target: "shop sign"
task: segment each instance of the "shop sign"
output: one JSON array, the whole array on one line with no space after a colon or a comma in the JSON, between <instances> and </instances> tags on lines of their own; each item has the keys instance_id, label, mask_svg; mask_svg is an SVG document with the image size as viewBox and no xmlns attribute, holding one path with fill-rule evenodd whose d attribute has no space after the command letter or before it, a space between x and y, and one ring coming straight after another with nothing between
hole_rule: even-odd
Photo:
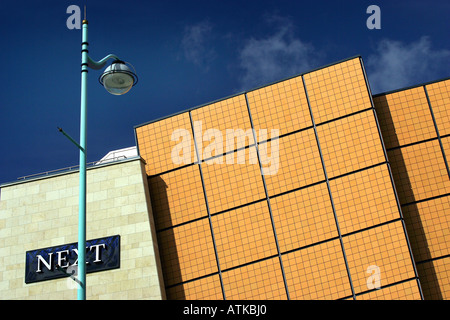
<instances>
[{"instance_id":1,"label":"shop sign","mask_svg":"<svg viewBox=\"0 0 450 320\"><path fill-rule=\"evenodd\" d=\"M26 251L25 283L30 283L60 278L71 276L69 270L73 270L78 264L78 243L71 243L58 246ZM86 241L86 273L101 271L120 268L120 236L117 235Z\"/></svg>"}]
</instances>

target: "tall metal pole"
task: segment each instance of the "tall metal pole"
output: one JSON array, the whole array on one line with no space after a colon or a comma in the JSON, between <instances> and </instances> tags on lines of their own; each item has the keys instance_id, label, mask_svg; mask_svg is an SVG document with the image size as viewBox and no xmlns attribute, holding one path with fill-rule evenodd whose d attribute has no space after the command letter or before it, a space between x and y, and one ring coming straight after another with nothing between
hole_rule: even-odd
<instances>
[{"instance_id":1,"label":"tall metal pole","mask_svg":"<svg viewBox=\"0 0 450 320\"><path fill-rule=\"evenodd\" d=\"M77 296L79 300L86 300L86 234L86 153L87 109L87 85L88 63L88 21L83 19L82 26L82 53L81 76L81 92L80 135L80 140L79 175L79 203L78 248L78 280L79 280Z\"/></svg>"}]
</instances>

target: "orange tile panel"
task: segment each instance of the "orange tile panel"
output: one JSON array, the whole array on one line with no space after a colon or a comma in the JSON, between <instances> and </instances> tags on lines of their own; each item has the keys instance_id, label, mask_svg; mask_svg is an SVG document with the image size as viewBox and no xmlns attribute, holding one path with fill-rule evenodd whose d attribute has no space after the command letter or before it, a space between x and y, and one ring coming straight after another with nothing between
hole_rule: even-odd
<instances>
[{"instance_id":1,"label":"orange tile panel","mask_svg":"<svg viewBox=\"0 0 450 320\"><path fill-rule=\"evenodd\" d=\"M207 216L207 211L200 173L197 164L157 176L150 177L148 180L154 217L157 230L166 228L205 216Z\"/></svg>"},{"instance_id":2,"label":"orange tile panel","mask_svg":"<svg viewBox=\"0 0 450 320\"><path fill-rule=\"evenodd\" d=\"M207 218L159 232L158 234L158 242L165 284L167 286L210 274L218 271L210 228L209 222Z\"/></svg>"},{"instance_id":3,"label":"orange tile panel","mask_svg":"<svg viewBox=\"0 0 450 320\"><path fill-rule=\"evenodd\" d=\"M429 107L425 92L422 86L389 94L376 97L373 99L379 122L386 148L388 149L432 138L437 136L432 117Z\"/></svg>"},{"instance_id":4,"label":"orange tile panel","mask_svg":"<svg viewBox=\"0 0 450 320\"><path fill-rule=\"evenodd\" d=\"M222 273L223 279L223 283L225 294L227 300L283 300L287 299L282 273L278 257L276 257L247 265L242 267L233 269Z\"/></svg>"},{"instance_id":5,"label":"orange tile panel","mask_svg":"<svg viewBox=\"0 0 450 320\"><path fill-rule=\"evenodd\" d=\"M401 204L405 204L448 193L450 192L450 181L445 164L442 152L438 140L434 140L388 151L388 157L390 162L395 183Z\"/></svg>"},{"instance_id":6,"label":"orange tile panel","mask_svg":"<svg viewBox=\"0 0 450 320\"><path fill-rule=\"evenodd\" d=\"M330 187L335 207L339 225L342 234L345 234L386 222L400 217L400 213L397 202L395 197L394 188L391 181L387 165L386 164L361 171L335 179L330 181Z\"/></svg>"},{"instance_id":7,"label":"orange tile panel","mask_svg":"<svg viewBox=\"0 0 450 320\"><path fill-rule=\"evenodd\" d=\"M441 141L443 146L444 152L446 159L447 163L449 163L450 161L450 137L444 137L440 139L442 140Z\"/></svg>"},{"instance_id":8,"label":"orange tile panel","mask_svg":"<svg viewBox=\"0 0 450 320\"><path fill-rule=\"evenodd\" d=\"M255 147L253 146L229 155L236 155L234 162L227 162L227 156L219 157L202 163L202 169L204 180L206 193L211 214L239 206L251 202L265 198L264 186L259 165L257 161ZM242 153L244 161L240 164L237 160Z\"/></svg>"},{"instance_id":9,"label":"orange tile panel","mask_svg":"<svg viewBox=\"0 0 450 320\"><path fill-rule=\"evenodd\" d=\"M343 237L344 246L355 293L363 292L373 288L369 287L373 284L378 271L380 288L381 287L415 277L412 261L409 252L406 239L401 222L397 221L356 233Z\"/></svg>"},{"instance_id":10,"label":"orange tile panel","mask_svg":"<svg viewBox=\"0 0 450 320\"><path fill-rule=\"evenodd\" d=\"M254 139L249 115L246 102L244 95L238 95L215 103L192 110L191 113L195 135L196 142L200 157L203 160L253 144L254 144Z\"/></svg>"},{"instance_id":11,"label":"orange tile panel","mask_svg":"<svg viewBox=\"0 0 450 320\"><path fill-rule=\"evenodd\" d=\"M395 285L382 288L363 294L356 296L356 300L421 300L419 286L416 279L415 279L404 282Z\"/></svg>"},{"instance_id":12,"label":"orange tile panel","mask_svg":"<svg viewBox=\"0 0 450 320\"><path fill-rule=\"evenodd\" d=\"M338 233L334 217L331 203L326 183L324 182L313 186L270 199L276 232L281 252L285 252L338 236Z\"/></svg>"},{"instance_id":13,"label":"orange tile panel","mask_svg":"<svg viewBox=\"0 0 450 320\"><path fill-rule=\"evenodd\" d=\"M333 240L292 252L282 256L290 298L294 300L332 300L346 297L352 294L344 259L339 240Z\"/></svg>"},{"instance_id":14,"label":"orange tile panel","mask_svg":"<svg viewBox=\"0 0 450 320\"><path fill-rule=\"evenodd\" d=\"M264 175L269 195L271 196L321 181L325 179L321 162L320 156L313 128L273 140L267 143L260 143L259 148L263 168L273 168L273 170L267 170ZM267 159L271 159L278 162L278 168L272 165L276 162L270 163ZM271 167L264 165L265 162L270 164ZM278 158L275 151L278 147ZM265 156L270 152L270 156Z\"/></svg>"},{"instance_id":15,"label":"orange tile panel","mask_svg":"<svg viewBox=\"0 0 450 320\"><path fill-rule=\"evenodd\" d=\"M317 127L319 141L323 155L325 165L329 179L333 177L380 163L385 161L385 159L380 138L372 109L368 111L328 123Z\"/></svg>"},{"instance_id":16,"label":"orange tile panel","mask_svg":"<svg viewBox=\"0 0 450 320\"><path fill-rule=\"evenodd\" d=\"M276 244L267 201L262 201L257 203L216 215L211 217L219 261L220 265L223 270L277 254Z\"/></svg>"},{"instance_id":17,"label":"orange tile panel","mask_svg":"<svg viewBox=\"0 0 450 320\"><path fill-rule=\"evenodd\" d=\"M195 148L190 120L188 111L183 113L136 128L137 143L141 157L146 161L146 167L145 165L147 175L155 175L196 161Z\"/></svg>"},{"instance_id":18,"label":"orange tile panel","mask_svg":"<svg viewBox=\"0 0 450 320\"><path fill-rule=\"evenodd\" d=\"M450 109L449 105L450 97L450 79L446 80L427 85L426 86L431 105L435 118L440 135L450 134Z\"/></svg>"},{"instance_id":19,"label":"orange tile panel","mask_svg":"<svg viewBox=\"0 0 450 320\"><path fill-rule=\"evenodd\" d=\"M255 130L265 129L269 130L274 129L279 129L279 135L287 134L297 130L312 126L312 123L305 92L301 77L299 76L249 92L247 95L249 105ZM258 142L266 140L258 135Z\"/></svg>"},{"instance_id":20,"label":"orange tile panel","mask_svg":"<svg viewBox=\"0 0 450 320\"><path fill-rule=\"evenodd\" d=\"M411 246L414 256L416 262L418 262L450 254L450 196L447 196L401 207L407 228Z\"/></svg>"},{"instance_id":21,"label":"orange tile panel","mask_svg":"<svg viewBox=\"0 0 450 320\"><path fill-rule=\"evenodd\" d=\"M317 124L343 116L360 110L367 109L372 107L361 63L359 58L354 58L304 75L305 83L311 107L315 122Z\"/></svg>"},{"instance_id":22,"label":"orange tile panel","mask_svg":"<svg viewBox=\"0 0 450 320\"><path fill-rule=\"evenodd\" d=\"M203 278L189 282L166 289L167 300L222 300L223 298L219 275L213 275L208 277Z\"/></svg>"},{"instance_id":23,"label":"orange tile panel","mask_svg":"<svg viewBox=\"0 0 450 320\"><path fill-rule=\"evenodd\" d=\"M417 264L418 273L422 288L425 301L426 300L450 300L450 257L445 257L445 258L433 260L428 262L422 263Z\"/></svg>"}]
</instances>

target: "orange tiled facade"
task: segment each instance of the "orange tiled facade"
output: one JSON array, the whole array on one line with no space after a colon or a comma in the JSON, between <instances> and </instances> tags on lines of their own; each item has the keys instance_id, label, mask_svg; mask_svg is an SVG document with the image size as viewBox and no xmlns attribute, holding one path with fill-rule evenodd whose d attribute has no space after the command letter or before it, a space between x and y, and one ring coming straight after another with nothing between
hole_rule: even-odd
<instances>
[{"instance_id":1,"label":"orange tiled facade","mask_svg":"<svg viewBox=\"0 0 450 320\"><path fill-rule=\"evenodd\" d=\"M378 116L403 214L423 293L425 299L450 300L450 257L449 253L450 233L450 173L448 163L450 140L450 80L440 81L396 92L377 95L373 99Z\"/></svg>"},{"instance_id":2,"label":"orange tiled facade","mask_svg":"<svg viewBox=\"0 0 450 320\"><path fill-rule=\"evenodd\" d=\"M145 160L167 296L172 299L448 299L450 294L449 276L450 260L448 247L450 179L445 153L450 154L449 90L450 84L448 80L393 93L371 96L362 61L358 56L317 70L136 127L135 132L140 155Z\"/></svg>"}]
</instances>

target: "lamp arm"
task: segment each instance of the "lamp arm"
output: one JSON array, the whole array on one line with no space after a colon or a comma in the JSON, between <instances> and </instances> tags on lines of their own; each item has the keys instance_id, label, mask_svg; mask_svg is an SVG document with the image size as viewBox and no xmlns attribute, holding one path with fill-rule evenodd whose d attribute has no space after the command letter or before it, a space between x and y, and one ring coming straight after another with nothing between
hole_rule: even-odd
<instances>
[{"instance_id":1,"label":"lamp arm","mask_svg":"<svg viewBox=\"0 0 450 320\"><path fill-rule=\"evenodd\" d=\"M117 56L113 54L110 54L98 61L95 61L88 56L88 67L92 69L97 70L102 69L105 65L107 61L107 60L111 59L120 60Z\"/></svg>"}]
</instances>

